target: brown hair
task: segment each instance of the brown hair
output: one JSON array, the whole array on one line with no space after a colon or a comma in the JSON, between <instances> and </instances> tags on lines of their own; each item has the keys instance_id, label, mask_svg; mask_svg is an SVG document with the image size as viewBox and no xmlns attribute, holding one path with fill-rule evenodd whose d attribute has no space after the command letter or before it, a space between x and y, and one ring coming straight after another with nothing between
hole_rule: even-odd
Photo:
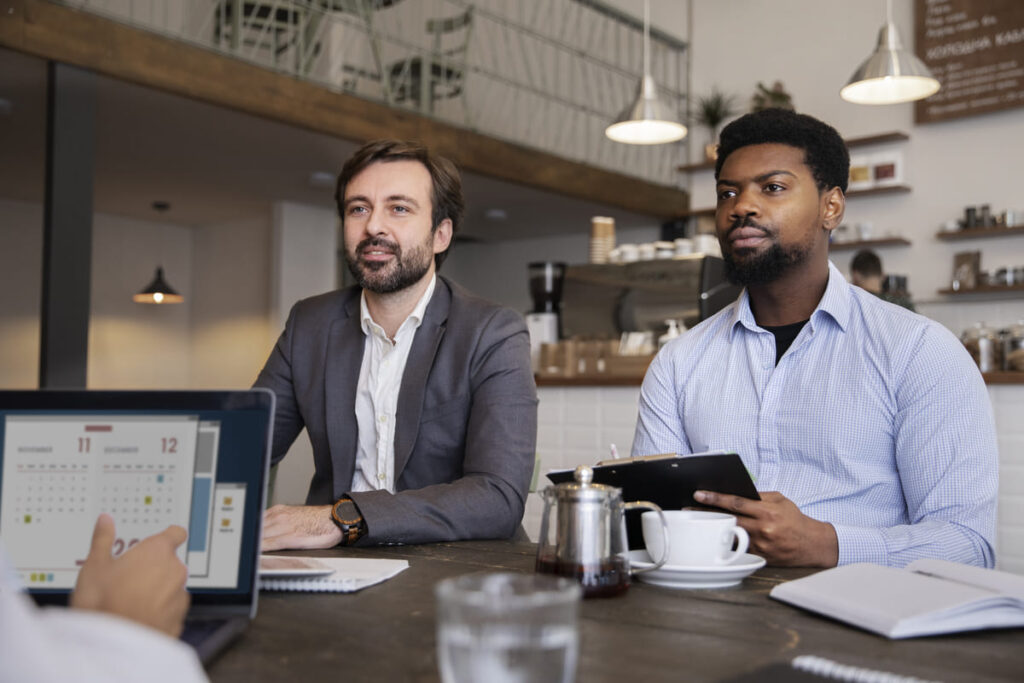
<instances>
[{"instance_id":1,"label":"brown hair","mask_svg":"<svg viewBox=\"0 0 1024 683\"><path fill-rule=\"evenodd\" d=\"M417 142L394 140L375 140L362 145L345 163L338 177L335 198L339 215L344 223L344 198L347 185L354 177L373 163L404 160L419 161L428 170L432 181L432 230L436 230L441 221L448 217L452 225L452 244L460 226L465 206L461 185L461 178L458 170L452 162L443 157L431 155L425 146ZM436 268L439 269L451 247L449 243L449 249L434 255Z\"/></svg>"}]
</instances>

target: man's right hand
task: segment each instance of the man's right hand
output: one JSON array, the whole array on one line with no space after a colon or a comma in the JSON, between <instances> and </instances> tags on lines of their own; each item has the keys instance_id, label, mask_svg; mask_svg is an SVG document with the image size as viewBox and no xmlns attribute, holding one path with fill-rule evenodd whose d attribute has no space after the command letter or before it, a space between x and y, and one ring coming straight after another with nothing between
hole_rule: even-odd
<instances>
[{"instance_id":1,"label":"man's right hand","mask_svg":"<svg viewBox=\"0 0 1024 683\"><path fill-rule=\"evenodd\" d=\"M334 522L331 515L332 505L314 506L301 506L275 505L264 512L262 552L289 549L314 549L329 548L339 544L342 539L342 531Z\"/></svg>"},{"instance_id":2,"label":"man's right hand","mask_svg":"<svg viewBox=\"0 0 1024 683\"><path fill-rule=\"evenodd\" d=\"M176 555L175 550L188 538L185 529L176 525L143 540L118 557L111 556L116 535L114 519L106 514L101 514L95 526L89 554L81 569L70 602L71 607L105 612L133 620L161 631L173 637L180 636L190 599L185 587L188 574L187 568Z\"/></svg>"}]
</instances>

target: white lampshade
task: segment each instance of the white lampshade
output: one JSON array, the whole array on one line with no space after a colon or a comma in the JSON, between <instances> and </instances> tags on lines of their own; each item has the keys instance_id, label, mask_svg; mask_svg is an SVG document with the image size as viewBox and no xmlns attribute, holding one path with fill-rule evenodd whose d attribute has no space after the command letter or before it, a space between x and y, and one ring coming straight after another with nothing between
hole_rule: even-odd
<instances>
[{"instance_id":1,"label":"white lampshade","mask_svg":"<svg viewBox=\"0 0 1024 683\"><path fill-rule=\"evenodd\" d=\"M668 106L658 99L655 82L649 74L645 74L640 83L635 101L622 112L611 125L606 128L606 136L614 141L631 144L660 144L674 142L686 136L687 128L677 120Z\"/></svg>"},{"instance_id":2,"label":"white lampshade","mask_svg":"<svg viewBox=\"0 0 1024 683\"><path fill-rule=\"evenodd\" d=\"M902 103L926 98L936 93L940 88L940 84L927 67L917 56L903 48L897 28L890 20L880 29L877 48L856 71L840 92L841 98L852 103L873 105Z\"/></svg>"},{"instance_id":3,"label":"white lampshade","mask_svg":"<svg viewBox=\"0 0 1024 683\"><path fill-rule=\"evenodd\" d=\"M686 136L687 128L679 122L674 112L658 98L657 87L650 70L649 33L649 0L645 0L644 8L643 63L643 73L634 102L625 108L605 131L606 136L613 141L630 144L649 145L674 142Z\"/></svg>"}]
</instances>

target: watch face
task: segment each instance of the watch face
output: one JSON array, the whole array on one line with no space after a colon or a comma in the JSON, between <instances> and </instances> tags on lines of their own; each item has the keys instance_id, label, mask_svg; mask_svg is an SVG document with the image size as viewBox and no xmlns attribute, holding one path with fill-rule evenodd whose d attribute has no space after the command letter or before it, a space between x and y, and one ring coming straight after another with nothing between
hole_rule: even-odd
<instances>
[{"instance_id":1,"label":"watch face","mask_svg":"<svg viewBox=\"0 0 1024 683\"><path fill-rule=\"evenodd\" d=\"M361 517L354 503L349 500L342 500L335 504L334 511L337 519L346 524L350 525L355 524L361 521Z\"/></svg>"}]
</instances>

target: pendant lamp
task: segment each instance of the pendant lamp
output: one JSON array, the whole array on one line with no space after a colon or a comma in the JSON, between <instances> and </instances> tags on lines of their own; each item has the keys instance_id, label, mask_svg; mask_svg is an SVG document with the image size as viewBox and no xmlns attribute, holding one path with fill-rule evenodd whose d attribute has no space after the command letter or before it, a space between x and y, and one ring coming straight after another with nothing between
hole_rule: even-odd
<instances>
[{"instance_id":1,"label":"pendant lamp","mask_svg":"<svg viewBox=\"0 0 1024 683\"><path fill-rule=\"evenodd\" d=\"M153 280L148 286L138 293L133 296L133 301L138 303L153 304L161 304L180 303L184 301L184 297L177 292L165 281L162 267L157 267L155 276Z\"/></svg>"},{"instance_id":2,"label":"pendant lamp","mask_svg":"<svg viewBox=\"0 0 1024 683\"><path fill-rule=\"evenodd\" d=\"M880 29L877 48L860 66L840 92L841 98L852 103L872 105L903 103L926 98L938 92L940 84L927 67L916 55L904 49L897 29L892 19L892 0L887 0L887 23Z\"/></svg>"},{"instance_id":3,"label":"pendant lamp","mask_svg":"<svg viewBox=\"0 0 1024 683\"><path fill-rule=\"evenodd\" d=\"M613 123L606 128L606 136L614 141L631 144L653 145L674 142L686 136L687 128L678 121L672 109L658 98L656 84L650 72L649 0L644 0L643 70L643 76L639 84L635 101L622 111Z\"/></svg>"}]
</instances>

